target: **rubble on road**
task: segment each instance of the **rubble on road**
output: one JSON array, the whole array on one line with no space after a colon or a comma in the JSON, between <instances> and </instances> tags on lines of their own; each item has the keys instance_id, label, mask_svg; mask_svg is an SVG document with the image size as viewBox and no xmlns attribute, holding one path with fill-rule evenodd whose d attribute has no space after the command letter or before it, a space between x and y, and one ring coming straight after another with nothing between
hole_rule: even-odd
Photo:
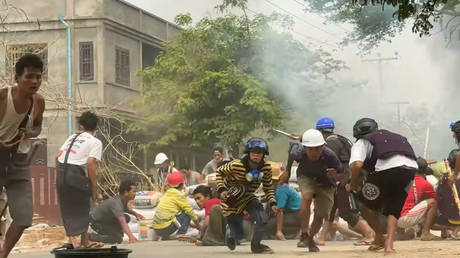
<instances>
[{"instance_id":1,"label":"rubble on road","mask_svg":"<svg viewBox=\"0 0 460 258\"><path fill-rule=\"evenodd\" d=\"M50 249L61 246L67 242L67 238L65 232L64 226L51 226L45 223L39 223L25 230L23 235L17 244L14 250L19 251L26 249L46 248L50 248Z\"/></svg>"}]
</instances>

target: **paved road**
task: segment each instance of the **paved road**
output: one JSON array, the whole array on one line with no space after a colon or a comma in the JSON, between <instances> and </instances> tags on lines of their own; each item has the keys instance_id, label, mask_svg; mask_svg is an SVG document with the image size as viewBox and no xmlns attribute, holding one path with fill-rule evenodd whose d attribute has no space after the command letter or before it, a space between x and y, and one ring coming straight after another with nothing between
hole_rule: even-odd
<instances>
[{"instance_id":1,"label":"paved road","mask_svg":"<svg viewBox=\"0 0 460 258\"><path fill-rule=\"evenodd\" d=\"M162 242L143 242L132 245L121 245L120 248L128 248L134 250L128 258L145 258L149 257L162 258L173 258L177 257L184 258L209 258L254 257L250 251L250 246L246 244L237 247L235 251L231 252L225 247L197 247L189 243L174 241L166 241ZM359 247L353 246L351 242L328 242L327 246L321 247L321 253L307 253L305 249L296 248L296 241L291 240L289 241L264 241L275 250L275 254L266 256L283 258L296 257L307 257L324 258L328 257L341 258L368 258L383 257L383 252L379 252L375 253L367 251L365 247ZM397 242L395 246L399 252L389 257L394 257L447 258L460 256L460 242L456 241L422 242L420 241L407 241L403 242ZM33 252L19 253L11 254L11 258L45 258L54 257L47 251L35 251Z\"/></svg>"}]
</instances>

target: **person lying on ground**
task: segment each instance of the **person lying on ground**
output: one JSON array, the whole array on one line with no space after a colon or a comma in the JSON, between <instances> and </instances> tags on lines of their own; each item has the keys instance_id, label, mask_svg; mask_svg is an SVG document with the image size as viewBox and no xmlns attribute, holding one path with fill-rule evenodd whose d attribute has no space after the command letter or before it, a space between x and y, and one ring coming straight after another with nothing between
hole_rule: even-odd
<instances>
[{"instance_id":1,"label":"person lying on ground","mask_svg":"<svg viewBox=\"0 0 460 258\"><path fill-rule=\"evenodd\" d=\"M438 203L438 197L432 185L424 179L424 175L429 168L425 159L418 157L417 160L418 169L415 175L413 184L408 194L401 212L401 216L398 220L397 225L401 228L407 229L423 223L421 239L420 240L424 241L439 240L438 236L433 235L430 231L436 219Z\"/></svg>"},{"instance_id":2,"label":"person lying on ground","mask_svg":"<svg viewBox=\"0 0 460 258\"><path fill-rule=\"evenodd\" d=\"M130 243L135 243L137 240L131 231L128 225L131 217L126 214L130 214L134 216L139 220L144 218L142 215L134 211L128 207L128 203L134 199L136 194L136 184L129 180L121 181L119 188L119 195L103 201L102 203L94 207L90 214L90 222L91 228L97 233L89 235L90 240L105 243L121 243L123 239L123 232L127 235Z\"/></svg>"},{"instance_id":3,"label":"person lying on ground","mask_svg":"<svg viewBox=\"0 0 460 258\"><path fill-rule=\"evenodd\" d=\"M168 240L173 234L175 239L179 238L186 234L192 220L198 226L198 218L193 209L182 192L181 191L184 185L184 180L180 172L171 172L167 178L167 184L168 188L158 203L156 211L154 215L152 226L155 231L156 235L162 238L162 240Z\"/></svg>"}]
</instances>

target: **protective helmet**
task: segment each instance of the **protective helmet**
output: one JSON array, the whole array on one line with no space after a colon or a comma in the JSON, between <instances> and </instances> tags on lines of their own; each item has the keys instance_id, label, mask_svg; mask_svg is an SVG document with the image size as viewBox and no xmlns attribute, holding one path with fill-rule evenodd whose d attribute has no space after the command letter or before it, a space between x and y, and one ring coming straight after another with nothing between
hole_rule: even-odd
<instances>
[{"instance_id":1,"label":"protective helmet","mask_svg":"<svg viewBox=\"0 0 460 258\"><path fill-rule=\"evenodd\" d=\"M428 162L424 158L420 157L417 157L416 161L418 166L418 170L420 174L427 175L433 175L434 171L428 166Z\"/></svg>"},{"instance_id":2,"label":"protective helmet","mask_svg":"<svg viewBox=\"0 0 460 258\"><path fill-rule=\"evenodd\" d=\"M456 163L456 159L459 154L460 156L460 149L453 149L449 154L448 158L449 164L452 170L453 168L454 170Z\"/></svg>"},{"instance_id":3,"label":"protective helmet","mask_svg":"<svg viewBox=\"0 0 460 258\"><path fill-rule=\"evenodd\" d=\"M154 163L154 165L160 165L164 163L164 162L168 160L168 158L166 154L164 153L158 153L155 158Z\"/></svg>"},{"instance_id":4,"label":"protective helmet","mask_svg":"<svg viewBox=\"0 0 460 258\"><path fill-rule=\"evenodd\" d=\"M316 124L316 129L321 131L325 131L332 132L335 127L334 123L332 119L328 117L323 117L318 120Z\"/></svg>"},{"instance_id":5,"label":"protective helmet","mask_svg":"<svg viewBox=\"0 0 460 258\"><path fill-rule=\"evenodd\" d=\"M451 122L449 125L449 126L452 131L455 124L455 122Z\"/></svg>"},{"instance_id":6,"label":"protective helmet","mask_svg":"<svg viewBox=\"0 0 460 258\"><path fill-rule=\"evenodd\" d=\"M459 133L460 133L460 120L456 122L451 126L451 128L452 132Z\"/></svg>"},{"instance_id":7,"label":"protective helmet","mask_svg":"<svg viewBox=\"0 0 460 258\"><path fill-rule=\"evenodd\" d=\"M169 174L167 180L168 185L172 187L176 187L184 183L184 180L182 174L179 172L176 171Z\"/></svg>"},{"instance_id":8,"label":"protective helmet","mask_svg":"<svg viewBox=\"0 0 460 258\"><path fill-rule=\"evenodd\" d=\"M258 150L262 152L263 154L268 155L269 155L269 151L267 142L264 139L260 138L252 138L248 140L246 144L245 153L248 153L254 150Z\"/></svg>"},{"instance_id":9,"label":"protective helmet","mask_svg":"<svg viewBox=\"0 0 460 258\"><path fill-rule=\"evenodd\" d=\"M362 118L357 121L353 127L353 136L357 139L358 139L378 129L378 125L376 121L370 118Z\"/></svg>"},{"instance_id":10,"label":"protective helmet","mask_svg":"<svg viewBox=\"0 0 460 258\"><path fill-rule=\"evenodd\" d=\"M315 129L310 129L306 131L305 131L302 137L302 141L301 142L303 146L310 147L316 147L321 146L325 144L325 141L323 136L321 132Z\"/></svg>"}]
</instances>

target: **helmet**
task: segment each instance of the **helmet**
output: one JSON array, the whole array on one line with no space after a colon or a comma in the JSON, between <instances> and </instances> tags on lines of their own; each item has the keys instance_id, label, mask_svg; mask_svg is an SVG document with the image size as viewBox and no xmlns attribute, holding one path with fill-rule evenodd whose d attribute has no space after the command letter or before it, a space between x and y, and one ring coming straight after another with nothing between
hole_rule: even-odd
<instances>
[{"instance_id":1,"label":"helmet","mask_svg":"<svg viewBox=\"0 0 460 258\"><path fill-rule=\"evenodd\" d=\"M420 157L417 157L416 161L418 166L418 170L420 174L427 175L433 175L434 171L428 166L428 162L424 158Z\"/></svg>"},{"instance_id":2,"label":"helmet","mask_svg":"<svg viewBox=\"0 0 460 258\"><path fill-rule=\"evenodd\" d=\"M327 117L323 117L318 120L316 124L316 129L321 131L321 130L325 131L329 131L332 132L334 128L335 127L334 122L331 118Z\"/></svg>"},{"instance_id":3,"label":"helmet","mask_svg":"<svg viewBox=\"0 0 460 258\"><path fill-rule=\"evenodd\" d=\"M376 121L370 118L362 118L357 121L353 127L353 136L357 139L358 139L378 129L378 125Z\"/></svg>"},{"instance_id":4,"label":"helmet","mask_svg":"<svg viewBox=\"0 0 460 258\"><path fill-rule=\"evenodd\" d=\"M449 126L452 131L455 124L455 122L451 122Z\"/></svg>"},{"instance_id":5,"label":"helmet","mask_svg":"<svg viewBox=\"0 0 460 258\"><path fill-rule=\"evenodd\" d=\"M164 153L158 153L155 158L154 163L154 165L160 165L164 163L164 162L168 160L168 158L166 154Z\"/></svg>"},{"instance_id":6,"label":"helmet","mask_svg":"<svg viewBox=\"0 0 460 258\"><path fill-rule=\"evenodd\" d=\"M452 169L454 169L456 164L456 159L459 154L460 156L460 149L456 149L452 150L449 154L448 158L449 164Z\"/></svg>"},{"instance_id":7,"label":"helmet","mask_svg":"<svg viewBox=\"0 0 460 258\"><path fill-rule=\"evenodd\" d=\"M174 171L176 172L173 172L168 175L167 182L169 186L175 187L179 186L179 185L184 183L184 180L182 174L180 172Z\"/></svg>"},{"instance_id":8,"label":"helmet","mask_svg":"<svg viewBox=\"0 0 460 258\"><path fill-rule=\"evenodd\" d=\"M248 153L254 150L258 150L262 152L263 154L268 155L269 155L269 151L267 142L264 139L260 138L252 138L248 140L246 146L245 153Z\"/></svg>"},{"instance_id":9,"label":"helmet","mask_svg":"<svg viewBox=\"0 0 460 258\"><path fill-rule=\"evenodd\" d=\"M310 129L306 131L305 131L302 137L302 141L301 142L303 146L310 147L316 147L321 146L325 144L325 141L323 136L321 132L315 129Z\"/></svg>"},{"instance_id":10,"label":"helmet","mask_svg":"<svg viewBox=\"0 0 460 258\"><path fill-rule=\"evenodd\" d=\"M451 128L452 132L459 133L460 133L460 120L456 122L452 125L451 123Z\"/></svg>"}]
</instances>

